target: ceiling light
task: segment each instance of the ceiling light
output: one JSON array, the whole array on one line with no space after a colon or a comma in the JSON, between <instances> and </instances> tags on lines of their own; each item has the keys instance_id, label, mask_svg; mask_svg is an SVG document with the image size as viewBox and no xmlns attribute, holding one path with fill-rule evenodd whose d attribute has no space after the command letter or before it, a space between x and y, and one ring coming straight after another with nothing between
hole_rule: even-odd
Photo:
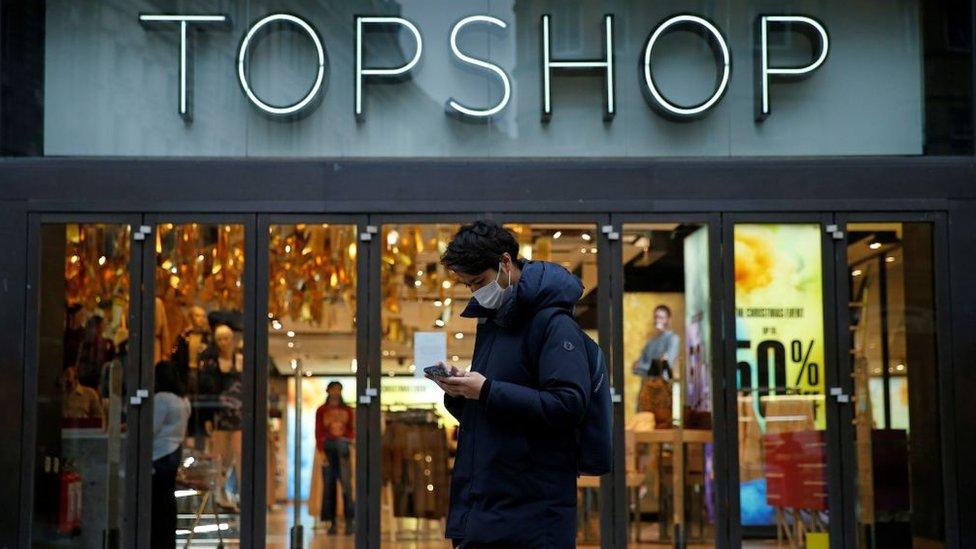
<instances>
[{"instance_id":1,"label":"ceiling light","mask_svg":"<svg viewBox=\"0 0 976 549\"><path fill-rule=\"evenodd\" d=\"M293 348L295 347L295 343L290 341L287 344L288 348Z\"/></svg>"},{"instance_id":2,"label":"ceiling light","mask_svg":"<svg viewBox=\"0 0 976 549\"><path fill-rule=\"evenodd\" d=\"M887 263L891 263L895 262L895 257L893 256L888 256L884 259Z\"/></svg>"},{"instance_id":3,"label":"ceiling light","mask_svg":"<svg viewBox=\"0 0 976 549\"><path fill-rule=\"evenodd\" d=\"M438 318L438 319L435 320L434 323L437 327L443 327L446 325L445 324L444 320Z\"/></svg>"},{"instance_id":4,"label":"ceiling light","mask_svg":"<svg viewBox=\"0 0 976 549\"><path fill-rule=\"evenodd\" d=\"M556 231L552 236L553 239L558 239L562 236L562 232L560 231Z\"/></svg>"},{"instance_id":5,"label":"ceiling light","mask_svg":"<svg viewBox=\"0 0 976 549\"><path fill-rule=\"evenodd\" d=\"M423 277L424 275L424 271L420 270L418 270L417 273L417 277Z\"/></svg>"},{"instance_id":6,"label":"ceiling light","mask_svg":"<svg viewBox=\"0 0 976 549\"><path fill-rule=\"evenodd\" d=\"M590 249L590 253L592 254L596 254L597 252L597 248L594 247Z\"/></svg>"},{"instance_id":7,"label":"ceiling light","mask_svg":"<svg viewBox=\"0 0 976 549\"><path fill-rule=\"evenodd\" d=\"M592 238L589 233L582 233L581 236L581 238L585 241L589 242L591 239Z\"/></svg>"},{"instance_id":8,"label":"ceiling light","mask_svg":"<svg viewBox=\"0 0 976 549\"><path fill-rule=\"evenodd\" d=\"M876 241L869 244L869 248L873 250L879 249L881 247L881 243Z\"/></svg>"},{"instance_id":9,"label":"ceiling light","mask_svg":"<svg viewBox=\"0 0 976 549\"><path fill-rule=\"evenodd\" d=\"M442 301L438 300L435 300L434 302L434 306L437 307L442 307L443 305Z\"/></svg>"},{"instance_id":10,"label":"ceiling light","mask_svg":"<svg viewBox=\"0 0 976 549\"><path fill-rule=\"evenodd\" d=\"M286 332L287 337L291 338L295 337L296 333L292 330L290 330Z\"/></svg>"},{"instance_id":11,"label":"ceiling light","mask_svg":"<svg viewBox=\"0 0 976 549\"><path fill-rule=\"evenodd\" d=\"M388 246L392 246L396 245L399 239L399 233L395 230L390 230L387 235L387 242Z\"/></svg>"},{"instance_id":12,"label":"ceiling light","mask_svg":"<svg viewBox=\"0 0 976 549\"><path fill-rule=\"evenodd\" d=\"M291 359L290 363L292 370L296 370L298 367L298 363L297 359Z\"/></svg>"},{"instance_id":13,"label":"ceiling light","mask_svg":"<svg viewBox=\"0 0 976 549\"><path fill-rule=\"evenodd\" d=\"M905 370L905 365L902 363L900 363L896 365L896 370L900 372Z\"/></svg>"},{"instance_id":14,"label":"ceiling light","mask_svg":"<svg viewBox=\"0 0 976 549\"><path fill-rule=\"evenodd\" d=\"M442 286L444 289L448 289L451 288L451 282L447 280L445 280L444 282L443 280Z\"/></svg>"},{"instance_id":15,"label":"ceiling light","mask_svg":"<svg viewBox=\"0 0 976 549\"><path fill-rule=\"evenodd\" d=\"M414 285L419 288L420 287L422 286L422 282L419 280L415 280Z\"/></svg>"},{"instance_id":16,"label":"ceiling light","mask_svg":"<svg viewBox=\"0 0 976 549\"><path fill-rule=\"evenodd\" d=\"M357 359L352 359L351 362L351 370L354 374L357 371L358 367L358 363Z\"/></svg>"},{"instance_id":17,"label":"ceiling light","mask_svg":"<svg viewBox=\"0 0 976 549\"><path fill-rule=\"evenodd\" d=\"M851 272L851 275L854 277L860 276L862 273L863 272L859 269L856 269Z\"/></svg>"},{"instance_id":18,"label":"ceiling light","mask_svg":"<svg viewBox=\"0 0 976 549\"><path fill-rule=\"evenodd\" d=\"M450 298L446 298L444 301L444 305L446 306L450 306L452 302L452 299Z\"/></svg>"},{"instance_id":19,"label":"ceiling light","mask_svg":"<svg viewBox=\"0 0 976 549\"><path fill-rule=\"evenodd\" d=\"M282 329L282 325L280 321L276 320L275 319L272 323L272 325L273 329L277 331Z\"/></svg>"},{"instance_id":20,"label":"ceiling light","mask_svg":"<svg viewBox=\"0 0 976 549\"><path fill-rule=\"evenodd\" d=\"M458 332L454 334L455 339L456 339L460 340L464 338L464 334L462 332Z\"/></svg>"},{"instance_id":21,"label":"ceiling light","mask_svg":"<svg viewBox=\"0 0 976 549\"><path fill-rule=\"evenodd\" d=\"M461 358L457 355L453 355L452 358L452 362L458 362L460 359Z\"/></svg>"},{"instance_id":22,"label":"ceiling light","mask_svg":"<svg viewBox=\"0 0 976 549\"><path fill-rule=\"evenodd\" d=\"M588 250L584 247L585 248L581 248L580 251L581 254L586 254Z\"/></svg>"}]
</instances>

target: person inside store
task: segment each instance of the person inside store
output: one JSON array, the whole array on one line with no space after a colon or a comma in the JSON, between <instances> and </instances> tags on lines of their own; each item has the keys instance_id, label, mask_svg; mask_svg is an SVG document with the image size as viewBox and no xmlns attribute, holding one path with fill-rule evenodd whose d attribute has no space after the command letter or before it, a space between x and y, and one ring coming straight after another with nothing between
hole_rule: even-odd
<instances>
[{"instance_id":1,"label":"person inside store","mask_svg":"<svg viewBox=\"0 0 976 549\"><path fill-rule=\"evenodd\" d=\"M632 366L632 372L641 378L641 387L638 394L637 412L654 412L655 428L670 428L672 424L672 396L671 381L679 359L681 347L680 336L671 330L672 312L668 305L660 304L654 309L653 336L645 345L639 358Z\"/></svg>"},{"instance_id":2,"label":"person inside store","mask_svg":"<svg viewBox=\"0 0 976 549\"><path fill-rule=\"evenodd\" d=\"M200 358L198 408L194 410L204 421L205 428L209 435L213 453L220 458L225 478L215 496L215 501L221 506L234 510L238 509L239 483L241 478L240 469L242 417L242 390L243 356L232 328L226 324L219 324L214 330L215 345L204 350Z\"/></svg>"},{"instance_id":3,"label":"person inside store","mask_svg":"<svg viewBox=\"0 0 976 549\"><path fill-rule=\"evenodd\" d=\"M354 440L354 411L342 398L342 384L336 380L328 384L326 391L326 401L316 411L315 435L318 451L323 452L326 458L323 467L324 487L320 515L321 521L330 523L328 535L337 535L336 507L337 503L337 483L341 484L345 522L345 535L351 535L355 532L353 490L351 479L350 445Z\"/></svg>"},{"instance_id":4,"label":"person inside store","mask_svg":"<svg viewBox=\"0 0 976 549\"><path fill-rule=\"evenodd\" d=\"M95 314L89 317L86 323L84 337L80 345L76 362L78 380L82 385L98 390L101 379L103 365L114 357L115 351L112 341L104 336L105 320L103 316Z\"/></svg>"},{"instance_id":5,"label":"person inside store","mask_svg":"<svg viewBox=\"0 0 976 549\"><path fill-rule=\"evenodd\" d=\"M445 367L450 376L427 376L445 391L445 406L460 423L458 446L451 482L451 499L445 534L457 548L575 548L577 505L578 446L575 432L584 415L592 386L583 336L571 313L584 291L580 280L560 265L541 261L528 262L518 258L519 245L512 233L493 221L479 221L460 227L440 261L474 295L461 316L479 319L471 371L464 371L454 366ZM562 308L570 314L556 314L549 319L535 363L531 364L523 344L534 316L549 308Z\"/></svg>"},{"instance_id":6,"label":"person inside store","mask_svg":"<svg viewBox=\"0 0 976 549\"><path fill-rule=\"evenodd\" d=\"M168 361L161 361L155 367L155 391L153 403L152 490L151 545L152 549L173 548L176 542L177 506L175 495L176 478L182 455L182 443L185 437L190 411L189 401L185 398L183 384L175 365Z\"/></svg>"},{"instance_id":7,"label":"person inside store","mask_svg":"<svg viewBox=\"0 0 976 549\"><path fill-rule=\"evenodd\" d=\"M85 313L84 309L80 303L71 303L66 306L65 328L63 338L63 367L66 368L77 364L78 356L82 343L85 338Z\"/></svg>"},{"instance_id":8,"label":"person inside store","mask_svg":"<svg viewBox=\"0 0 976 549\"><path fill-rule=\"evenodd\" d=\"M78 375L78 367L70 366L62 371L62 418L68 423L89 427L101 427L104 420L104 412L100 396L96 390L91 387L81 384Z\"/></svg>"}]
</instances>

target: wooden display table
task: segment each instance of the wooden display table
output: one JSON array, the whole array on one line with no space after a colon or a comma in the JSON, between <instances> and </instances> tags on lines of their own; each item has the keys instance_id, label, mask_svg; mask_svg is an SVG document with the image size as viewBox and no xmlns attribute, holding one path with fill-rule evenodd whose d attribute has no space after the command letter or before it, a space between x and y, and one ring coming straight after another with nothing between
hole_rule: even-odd
<instances>
[{"instance_id":1,"label":"wooden display table","mask_svg":"<svg viewBox=\"0 0 976 549\"><path fill-rule=\"evenodd\" d=\"M713 438L711 429L691 429L673 428L675 429L634 430L629 433L633 438L635 445L647 444L652 447L657 446L659 467L658 480L660 489L659 494L664 494L668 490L663 480L665 475L660 472L663 467L663 449L665 444L671 445L673 453L673 469L671 477L673 486L672 521L666 521L666 513L659 509L660 517L660 527L659 536L661 540L669 540L671 533L667 527L668 523L683 527L684 523L685 491L685 444L692 444L702 445L712 443ZM705 468L703 464L701 473L705 474ZM702 450L703 460L705 454Z\"/></svg>"}]
</instances>

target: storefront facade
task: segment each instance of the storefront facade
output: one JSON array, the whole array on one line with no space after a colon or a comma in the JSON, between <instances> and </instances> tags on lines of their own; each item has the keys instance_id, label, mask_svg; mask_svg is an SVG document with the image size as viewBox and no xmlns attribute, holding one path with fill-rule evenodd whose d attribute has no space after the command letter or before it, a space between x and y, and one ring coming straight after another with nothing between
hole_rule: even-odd
<instances>
[{"instance_id":1,"label":"storefront facade","mask_svg":"<svg viewBox=\"0 0 976 549\"><path fill-rule=\"evenodd\" d=\"M3 9L0 122L3 247L3 337L4 471L0 545L148 546L153 514L153 393L158 362L182 369L192 407L177 486L177 544L225 539L247 546L286 547L296 534L325 548L394 546L440 541L457 426L417 370L435 360L469 365L476 326L458 315L467 296L436 261L459 224L488 216L513 230L526 258L561 262L588 288L576 311L581 325L608 353L615 395L615 472L599 479L580 479L578 543L613 547L669 545L750 546L775 540L814 547L968 546L976 542L972 437L976 303L971 248L976 244L972 12L970 4L825 2L802 6L740 2L648 5L622 0L595 5L554 3L354 2L348 4L55 2ZM339 524L355 510L355 529L333 538L315 528L329 479L316 446L317 409L336 380L355 420L337 420L351 435ZM661 327L675 336L667 375L653 349ZM531 459L531 427L514 426Z\"/></svg>"}]
</instances>

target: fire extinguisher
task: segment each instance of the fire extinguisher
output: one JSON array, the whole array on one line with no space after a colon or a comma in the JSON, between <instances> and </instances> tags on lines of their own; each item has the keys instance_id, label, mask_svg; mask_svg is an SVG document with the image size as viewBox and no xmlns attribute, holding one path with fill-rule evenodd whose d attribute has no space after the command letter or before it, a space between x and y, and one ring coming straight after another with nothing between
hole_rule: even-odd
<instances>
[{"instance_id":1,"label":"fire extinguisher","mask_svg":"<svg viewBox=\"0 0 976 549\"><path fill-rule=\"evenodd\" d=\"M58 531L62 534L79 534L81 529L82 513L82 476L67 463L60 474L59 485L59 510Z\"/></svg>"}]
</instances>

